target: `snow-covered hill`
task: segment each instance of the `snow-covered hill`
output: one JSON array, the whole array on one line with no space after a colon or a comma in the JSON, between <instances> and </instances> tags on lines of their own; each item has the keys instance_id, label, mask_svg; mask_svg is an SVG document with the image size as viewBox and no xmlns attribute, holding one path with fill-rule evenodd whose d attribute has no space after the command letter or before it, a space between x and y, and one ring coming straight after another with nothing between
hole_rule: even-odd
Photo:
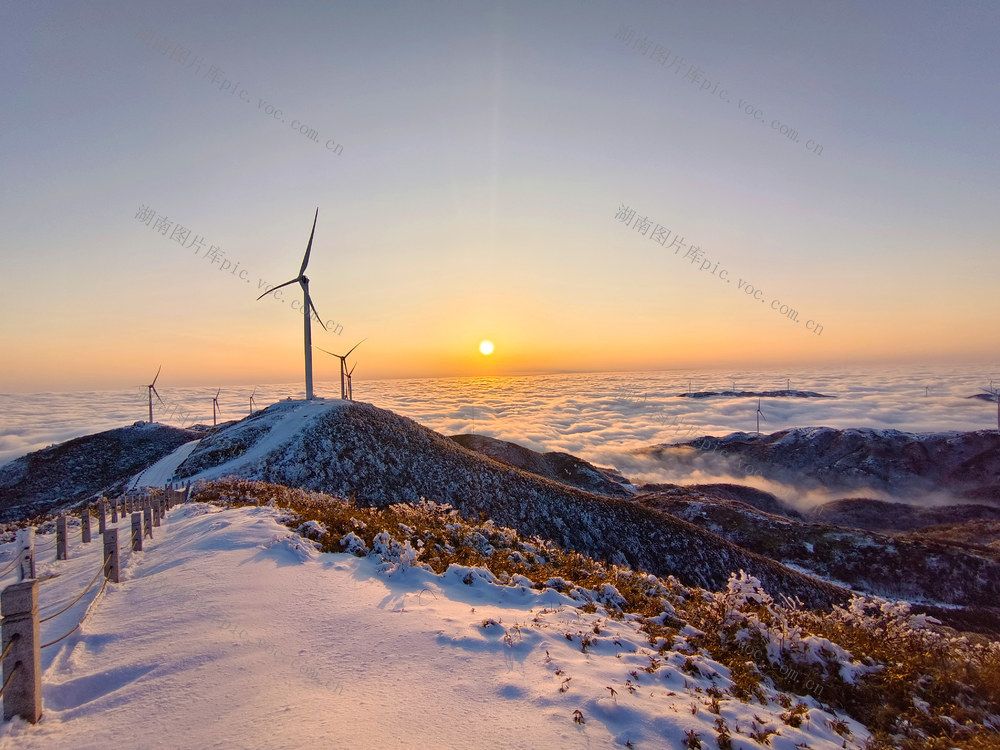
<instances>
[{"instance_id":1,"label":"snow-covered hill","mask_svg":"<svg viewBox=\"0 0 1000 750\"><path fill-rule=\"evenodd\" d=\"M12 520L72 505L90 498L98 493L117 494L123 490L129 479L183 444L201 437L201 432L176 428L160 424L137 423L132 425L78 438L25 455L0 467L0 521Z\"/></svg>"},{"instance_id":2,"label":"snow-covered hill","mask_svg":"<svg viewBox=\"0 0 1000 750\"><path fill-rule=\"evenodd\" d=\"M677 487L640 495L636 500L646 506L672 514L719 535L744 548L862 592L917 603L948 624L1000 635L1000 563L994 553L927 538L911 537L899 538L869 531L798 520L766 513L745 503L718 495L711 484L698 487Z\"/></svg>"},{"instance_id":3,"label":"snow-covered hill","mask_svg":"<svg viewBox=\"0 0 1000 750\"><path fill-rule=\"evenodd\" d=\"M14 750L82 750L117 747L175 750L179 748L483 748L598 747L679 748L696 735L710 748L725 731L736 749L765 747L749 735L768 736L770 748L860 748L868 734L858 723L823 710L813 697L794 697L795 710L773 690L765 688L766 702L734 700L730 670L705 655L684 653L684 630L673 648L657 654L635 618L611 619L606 611L550 589L538 591L515 582L499 586L485 570L455 566L443 575L369 556L323 553L281 524L282 511L267 507L221 508L195 503L172 510L142 553L130 553L123 564L123 579L41 626L43 642L57 638L89 611L81 630L43 651L43 720L34 727L18 720L0 725L0 748ZM75 545L68 561L41 563L41 602L43 614L74 598L101 563L98 545ZM0 561L12 552L3 544Z\"/></svg>"},{"instance_id":4,"label":"snow-covered hill","mask_svg":"<svg viewBox=\"0 0 1000 750\"><path fill-rule=\"evenodd\" d=\"M895 495L933 493L950 493L957 497L1000 505L1000 433L994 430L916 434L890 430L806 427L783 430L771 434L733 433L721 438L707 437L681 444L652 446L636 452L639 456L650 457L669 467L691 470L696 467L737 476L745 475L735 465L751 466L764 477L802 488L826 488L838 491L872 489Z\"/></svg>"},{"instance_id":5,"label":"snow-covered hill","mask_svg":"<svg viewBox=\"0 0 1000 750\"><path fill-rule=\"evenodd\" d=\"M802 574L747 551L689 523L624 500L599 496L520 470L464 448L444 436L392 412L359 402L317 400L312 402L281 402L203 440L178 469L178 476L185 479L208 479L232 475L353 498L362 504L381 506L402 502L415 504L423 498L450 504L468 518L484 516L527 535L537 535L584 554L660 574L677 576L684 583L719 590L733 571L743 569L760 579L772 592L801 597L804 602L818 606L846 600L846 591Z\"/></svg>"}]
</instances>

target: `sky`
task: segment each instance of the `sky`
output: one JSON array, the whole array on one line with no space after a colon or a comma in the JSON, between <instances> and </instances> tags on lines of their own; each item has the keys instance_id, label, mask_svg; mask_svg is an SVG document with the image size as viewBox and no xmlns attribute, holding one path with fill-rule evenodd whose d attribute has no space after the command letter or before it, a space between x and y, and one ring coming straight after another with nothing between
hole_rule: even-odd
<instances>
[{"instance_id":1,"label":"sky","mask_svg":"<svg viewBox=\"0 0 1000 750\"><path fill-rule=\"evenodd\" d=\"M1000 325L997 199L1000 195L1000 48L1000 7L993 3L706 2L138 3L0 4L0 164L0 241L5 293L0 298L0 392L76 391L147 384L162 364L162 385L283 382L302 379L301 291L295 284L257 301L258 294L297 275L317 207L319 214L307 273L314 304L330 331L313 324L313 344L341 354L363 338L363 370L373 379L714 367L909 362L995 361ZM337 360L317 354L316 379L336 379ZM483 339L495 343L493 355L478 353Z\"/></svg>"}]
</instances>

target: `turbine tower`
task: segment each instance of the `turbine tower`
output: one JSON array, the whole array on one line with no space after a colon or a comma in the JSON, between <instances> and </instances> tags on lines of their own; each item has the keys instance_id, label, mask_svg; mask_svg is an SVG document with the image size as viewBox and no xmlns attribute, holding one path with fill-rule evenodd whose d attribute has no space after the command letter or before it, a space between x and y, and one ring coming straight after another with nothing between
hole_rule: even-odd
<instances>
[{"instance_id":1,"label":"turbine tower","mask_svg":"<svg viewBox=\"0 0 1000 750\"><path fill-rule=\"evenodd\" d=\"M221 386L217 392L216 397L213 398L213 426L217 426L216 414L218 410L221 414L221 408L219 408L218 397L221 392Z\"/></svg>"},{"instance_id":2,"label":"turbine tower","mask_svg":"<svg viewBox=\"0 0 1000 750\"><path fill-rule=\"evenodd\" d=\"M365 338L353 347L344 355L339 355L321 348L322 347L316 347L321 351L337 358L340 359L341 371L341 399L347 399L347 394L345 378L346 372L346 359L357 347L367 339Z\"/></svg>"},{"instance_id":3,"label":"turbine tower","mask_svg":"<svg viewBox=\"0 0 1000 750\"><path fill-rule=\"evenodd\" d=\"M250 408L250 416L254 415L253 414L253 410L255 403L254 396L256 391L256 387L255 387L251 395L249 400Z\"/></svg>"},{"instance_id":4,"label":"turbine tower","mask_svg":"<svg viewBox=\"0 0 1000 750\"><path fill-rule=\"evenodd\" d=\"M758 398L758 406L756 414L757 420L757 434L760 435L760 422L762 418L766 423L766 419L764 419L761 409L761 402Z\"/></svg>"},{"instance_id":5,"label":"turbine tower","mask_svg":"<svg viewBox=\"0 0 1000 750\"><path fill-rule=\"evenodd\" d=\"M326 327L322 321L312 302L309 292L309 280L305 273L308 263L318 215L317 207L312 229L298 276L291 280L270 289L260 296L258 300L282 287L299 282L304 296L303 308L304 330L305 378L305 400L310 400L314 399L313 390L311 327L312 312L316 314L317 321L325 331Z\"/></svg>"},{"instance_id":6,"label":"turbine tower","mask_svg":"<svg viewBox=\"0 0 1000 750\"><path fill-rule=\"evenodd\" d=\"M347 380L347 392L348 400L353 401L352 380L352 376L353 372L357 365L356 362L346 374Z\"/></svg>"},{"instance_id":7,"label":"turbine tower","mask_svg":"<svg viewBox=\"0 0 1000 750\"><path fill-rule=\"evenodd\" d=\"M154 393L162 405L163 402L155 388L155 383L162 368L162 364L158 369L158 370L151 384L146 385L148 391L149 419L149 423L153 423L153 405L152 398Z\"/></svg>"}]
</instances>

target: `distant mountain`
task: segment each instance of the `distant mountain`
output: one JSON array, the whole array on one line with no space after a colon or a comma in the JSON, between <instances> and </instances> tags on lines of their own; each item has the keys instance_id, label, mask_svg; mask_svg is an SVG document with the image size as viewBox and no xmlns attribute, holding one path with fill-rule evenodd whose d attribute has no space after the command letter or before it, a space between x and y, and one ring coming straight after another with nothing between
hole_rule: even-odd
<instances>
[{"instance_id":1,"label":"distant mountain","mask_svg":"<svg viewBox=\"0 0 1000 750\"><path fill-rule=\"evenodd\" d=\"M359 504L381 506L396 503L416 503L422 498L451 504L468 518L487 518L528 535L537 535L584 554L661 575L673 575L685 583L717 590L725 585L730 573L742 569L761 579L770 590L798 596L815 607L846 599L846 591L789 569L773 561L751 553L696 526L626 500L600 496L522 470L470 450L412 420L368 404L342 401L318 402L280 402L232 427L205 438L177 470L178 476L195 478L233 475L354 498Z\"/></svg>"},{"instance_id":2,"label":"distant mountain","mask_svg":"<svg viewBox=\"0 0 1000 750\"><path fill-rule=\"evenodd\" d=\"M944 524L959 524L971 521L987 520L1000 521L1000 507L969 504L934 506L922 506L864 498L846 498L824 503L806 512L806 519L816 523L843 526L885 533L906 531Z\"/></svg>"},{"instance_id":3,"label":"distant mountain","mask_svg":"<svg viewBox=\"0 0 1000 750\"><path fill-rule=\"evenodd\" d=\"M134 425L78 438L28 454L0 467L0 521L9 521L74 505L100 493L119 494L129 479L154 462L168 455L184 443L201 437L203 433L163 425L139 422Z\"/></svg>"},{"instance_id":4,"label":"distant mountain","mask_svg":"<svg viewBox=\"0 0 1000 750\"><path fill-rule=\"evenodd\" d=\"M921 528L895 536L900 539L929 540L944 542L956 547L968 549L974 553L988 556L1000 563L1000 521L991 521L978 520L959 523L950 523Z\"/></svg>"},{"instance_id":5,"label":"distant mountain","mask_svg":"<svg viewBox=\"0 0 1000 750\"><path fill-rule=\"evenodd\" d=\"M889 430L811 427L785 430L767 435L739 432L721 438L707 437L681 444L654 446L637 450L636 455L654 459L669 467L692 470L703 465L740 476L742 471L735 466L751 467L767 478L791 483L799 487L822 487L842 491L874 489L896 494L907 492L943 492L989 504L1000 504L1000 435L996 431L954 432L918 434Z\"/></svg>"},{"instance_id":6,"label":"distant mountain","mask_svg":"<svg viewBox=\"0 0 1000 750\"><path fill-rule=\"evenodd\" d=\"M636 493L628 488L629 481L614 469L600 468L569 454L558 452L540 453L516 444L481 435L462 434L450 436L451 440L466 448L522 470L591 492L609 497L630 498Z\"/></svg>"},{"instance_id":7,"label":"distant mountain","mask_svg":"<svg viewBox=\"0 0 1000 750\"><path fill-rule=\"evenodd\" d=\"M836 397L810 391L792 390L779 390L775 391L707 391L678 394L678 397L700 399L714 397L743 397L766 398L836 398Z\"/></svg>"},{"instance_id":8,"label":"distant mountain","mask_svg":"<svg viewBox=\"0 0 1000 750\"><path fill-rule=\"evenodd\" d=\"M717 499L729 500L745 504L769 514L795 519L803 519L802 514L793 508L784 501L772 494L749 486L726 483L711 484L680 485L674 484L646 484L638 486L637 491L639 495L681 489L687 492L701 493Z\"/></svg>"},{"instance_id":9,"label":"distant mountain","mask_svg":"<svg viewBox=\"0 0 1000 750\"><path fill-rule=\"evenodd\" d=\"M934 612L939 618L967 627L976 622L975 629L1000 632L1000 561L995 551L978 550L969 545L956 545L930 535L894 537L863 530L802 522L763 512L744 503L691 487L677 487L638 496L639 503L697 525L748 550L866 593L919 603L936 603L963 610L954 614Z\"/></svg>"}]
</instances>

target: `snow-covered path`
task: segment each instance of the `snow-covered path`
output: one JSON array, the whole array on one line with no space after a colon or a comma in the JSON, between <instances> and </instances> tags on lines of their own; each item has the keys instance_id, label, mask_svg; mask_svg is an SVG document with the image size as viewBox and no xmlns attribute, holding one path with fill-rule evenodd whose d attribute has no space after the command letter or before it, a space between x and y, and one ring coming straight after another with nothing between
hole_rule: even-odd
<instances>
[{"instance_id":1,"label":"snow-covered path","mask_svg":"<svg viewBox=\"0 0 1000 750\"><path fill-rule=\"evenodd\" d=\"M177 468L193 451L201 441L197 439L186 443L178 447L175 451L149 466L130 480L128 484L128 488L145 487L162 487L173 478Z\"/></svg>"},{"instance_id":2,"label":"snow-covered path","mask_svg":"<svg viewBox=\"0 0 1000 750\"><path fill-rule=\"evenodd\" d=\"M48 750L98 748L475 748L620 747L629 740L637 747L680 747L686 730L698 731L708 747L714 746L716 713L692 710L712 681L680 671L685 657L669 653L655 675L643 672L652 653L635 624L583 613L563 594L462 580L465 570L438 576L417 568L380 573L374 559L316 552L310 543L278 523L279 511L269 508L225 509L195 503L173 509L144 552L126 557L121 584L109 584L80 630L43 652L44 717L35 727L18 720L0 725L0 748ZM770 747L787 750L806 740L813 749L842 746L819 710L798 730L779 721L780 706L747 705L726 700L720 713L734 730L734 748L760 747L736 735L735 726L748 733L754 713L775 725ZM41 607L73 599L100 563L97 545L75 545L69 561L45 563L45 571L61 574L42 585ZM77 622L92 594L75 608L42 627L42 642L56 638ZM725 678L726 668L699 657L701 670ZM624 685L631 671L639 671L634 695ZM595 642L584 653L580 636L590 633ZM586 723L574 723L573 711L581 711Z\"/></svg>"}]
</instances>

